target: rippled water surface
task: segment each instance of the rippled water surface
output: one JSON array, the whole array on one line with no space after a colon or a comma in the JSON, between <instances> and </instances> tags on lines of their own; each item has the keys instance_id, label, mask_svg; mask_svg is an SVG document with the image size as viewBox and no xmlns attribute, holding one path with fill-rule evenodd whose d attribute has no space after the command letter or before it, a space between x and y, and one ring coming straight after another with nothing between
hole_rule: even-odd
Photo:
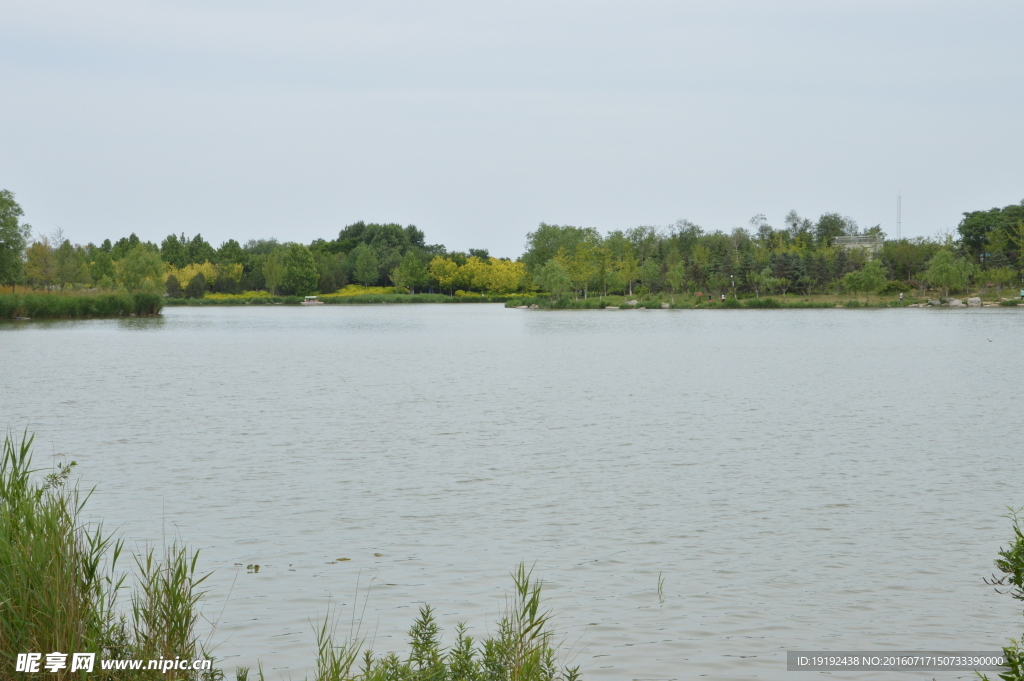
<instances>
[{"instance_id":1,"label":"rippled water surface","mask_svg":"<svg viewBox=\"0 0 1024 681\"><path fill-rule=\"evenodd\" d=\"M301 678L314 658L313 621L337 605L347 630L354 609L376 650L404 650L404 633L422 602L435 606L448 633L462 619L478 634L493 629L516 564L526 560L545 581L566 652L590 679L786 679L786 649L997 650L1024 625L1017 605L984 585L996 550L1009 536L1004 506L1024 504L1020 390L1022 314L1015 310L520 311L489 305L375 307L169 308L160 319L0 324L0 425L36 431L38 462L58 453L76 459L87 484L98 485L88 511L121 528L134 547L178 537L202 549L202 567L214 571L204 614L219 623L211 638L228 669L262 660L271 677ZM970 678L969 673L928 673L919 678ZM839 674L845 679L878 679L878 673Z\"/></svg>"}]
</instances>

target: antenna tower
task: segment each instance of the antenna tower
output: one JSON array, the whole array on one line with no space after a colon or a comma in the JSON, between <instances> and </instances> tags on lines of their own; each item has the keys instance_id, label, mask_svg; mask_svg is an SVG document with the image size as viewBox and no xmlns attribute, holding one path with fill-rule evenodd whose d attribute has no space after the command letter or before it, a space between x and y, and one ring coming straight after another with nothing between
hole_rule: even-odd
<instances>
[{"instance_id":1,"label":"antenna tower","mask_svg":"<svg viewBox=\"0 0 1024 681\"><path fill-rule=\"evenodd\" d=\"M896 238L898 241L901 240L901 191L899 191L897 199L897 205L896 228Z\"/></svg>"}]
</instances>

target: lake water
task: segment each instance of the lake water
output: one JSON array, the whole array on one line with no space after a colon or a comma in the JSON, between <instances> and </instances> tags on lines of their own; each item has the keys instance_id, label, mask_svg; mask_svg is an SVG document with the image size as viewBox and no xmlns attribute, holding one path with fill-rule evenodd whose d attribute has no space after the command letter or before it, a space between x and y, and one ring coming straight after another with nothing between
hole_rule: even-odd
<instances>
[{"instance_id":1,"label":"lake water","mask_svg":"<svg viewBox=\"0 0 1024 681\"><path fill-rule=\"evenodd\" d=\"M405 650L405 631L424 601L438 609L449 643L458 620L477 634L493 631L516 565L525 560L544 581L566 657L582 667L585 679L788 679L785 650L997 650L1024 627L1019 606L984 584L997 549L1011 536L1004 507L1024 504L1020 390L1023 315L1014 309L721 311L522 311L490 305L167 308L161 318L0 324L0 426L35 431L37 464L56 454L76 459L86 484L98 486L87 510L125 533L132 548L177 537L201 549L201 568L214 571L204 615L218 623L211 640L228 669L262 660L270 678L302 678L315 658L314 622L336 606L347 633L354 610L376 651ZM972 678L972 674L928 672L899 678ZM886 674L848 672L839 679L879 679Z\"/></svg>"}]
</instances>

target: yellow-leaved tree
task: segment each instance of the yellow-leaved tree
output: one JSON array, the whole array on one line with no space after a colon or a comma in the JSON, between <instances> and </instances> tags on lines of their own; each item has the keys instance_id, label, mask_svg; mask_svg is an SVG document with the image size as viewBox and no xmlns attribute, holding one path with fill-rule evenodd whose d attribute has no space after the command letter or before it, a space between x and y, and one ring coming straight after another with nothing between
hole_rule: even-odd
<instances>
[{"instance_id":1,"label":"yellow-leaved tree","mask_svg":"<svg viewBox=\"0 0 1024 681\"><path fill-rule=\"evenodd\" d=\"M182 288L186 288L191 281L197 274L202 273L208 286L216 282L218 275L218 268L208 261L203 262L205 263L199 264L192 263L181 268L176 268L169 263L165 263L166 275L173 275L177 280ZM239 269L238 277L240 278L241 274L241 265L236 265Z\"/></svg>"},{"instance_id":2,"label":"yellow-leaved tree","mask_svg":"<svg viewBox=\"0 0 1024 681\"><path fill-rule=\"evenodd\" d=\"M486 289L489 285L490 269L489 265L476 256L472 256L467 259L465 264L458 268L458 275L456 279L456 283L469 290L475 290L480 291Z\"/></svg>"},{"instance_id":3,"label":"yellow-leaved tree","mask_svg":"<svg viewBox=\"0 0 1024 681\"><path fill-rule=\"evenodd\" d=\"M430 277L437 282L441 290L448 289L450 294L453 294L453 287L458 274L458 265L451 259L441 256L435 256L431 261L428 269Z\"/></svg>"},{"instance_id":4,"label":"yellow-leaved tree","mask_svg":"<svg viewBox=\"0 0 1024 681\"><path fill-rule=\"evenodd\" d=\"M515 262L491 257L489 267L490 271L487 280L487 289L489 293L503 294L512 293L520 290L524 283L526 272L525 265L521 262Z\"/></svg>"}]
</instances>

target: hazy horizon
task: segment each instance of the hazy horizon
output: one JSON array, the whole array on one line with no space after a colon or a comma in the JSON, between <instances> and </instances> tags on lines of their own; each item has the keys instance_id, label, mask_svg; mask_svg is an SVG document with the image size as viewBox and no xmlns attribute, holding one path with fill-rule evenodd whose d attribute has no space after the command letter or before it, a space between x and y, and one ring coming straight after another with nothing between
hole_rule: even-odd
<instances>
[{"instance_id":1,"label":"hazy horizon","mask_svg":"<svg viewBox=\"0 0 1024 681\"><path fill-rule=\"evenodd\" d=\"M0 187L14 191L35 231L47 233L59 226L72 241L83 243L129 235L158 242L169 233L202 234L210 243L272 237L309 243L359 220L418 225L432 242L514 258L540 221L609 230L690 220L708 231L745 227L753 214L764 213L776 228L791 208L812 219L834 211L894 235L897 191L903 191L903 236L927 236L956 228L962 212L1018 203L1024 197L1019 126L1024 49L1016 35L1024 5L1008 2L774 2L528 2L500 8L462 2L353 4L260 2L101 2L84 5L43 0L3 6L0 68L11 102L0 114Z\"/></svg>"}]
</instances>

